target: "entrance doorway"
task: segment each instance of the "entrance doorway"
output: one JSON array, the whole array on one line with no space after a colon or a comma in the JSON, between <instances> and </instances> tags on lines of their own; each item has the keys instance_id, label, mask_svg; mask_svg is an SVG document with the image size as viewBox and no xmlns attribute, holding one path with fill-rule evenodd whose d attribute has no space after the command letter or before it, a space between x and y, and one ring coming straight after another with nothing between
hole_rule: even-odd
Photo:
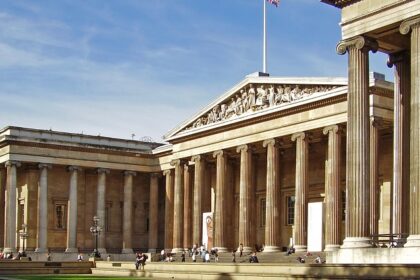
<instances>
[{"instance_id":1,"label":"entrance doorway","mask_svg":"<svg viewBox=\"0 0 420 280\"><path fill-rule=\"evenodd\" d=\"M310 252L321 252L323 249L323 202L312 202L308 204L308 232L307 236L308 240L308 245L307 250Z\"/></svg>"}]
</instances>

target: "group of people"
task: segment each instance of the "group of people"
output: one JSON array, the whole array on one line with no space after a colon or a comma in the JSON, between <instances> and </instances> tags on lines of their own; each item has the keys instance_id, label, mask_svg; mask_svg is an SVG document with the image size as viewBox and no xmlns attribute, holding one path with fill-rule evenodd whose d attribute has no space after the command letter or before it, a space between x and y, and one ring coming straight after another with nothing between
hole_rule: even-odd
<instances>
[{"instance_id":1,"label":"group of people","mask_svg":"<svg viewBox=\"0 0 420 280\"><path fill-rule=\"evenodd\" d=\"M140 252L136 253L135 266L137 271L140 267L140 270L144 270L145 264L148 258L148 255L143 253L138 253Z\"/></svg>"}]
</instances>

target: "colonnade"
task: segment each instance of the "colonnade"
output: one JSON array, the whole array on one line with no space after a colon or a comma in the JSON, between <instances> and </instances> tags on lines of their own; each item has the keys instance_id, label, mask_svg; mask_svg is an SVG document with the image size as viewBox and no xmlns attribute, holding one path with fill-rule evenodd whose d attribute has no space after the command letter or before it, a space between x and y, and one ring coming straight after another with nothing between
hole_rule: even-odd
<instances>
[{"instance_id":1,"label":"colonnade","mask_svg":"<svg viewBox=\"0 0 420 280\"><path fill-rule=\"evenodd\" d=\"M16 252L17 223L17 209L16 205L17 199L16 193L17 189L17 183L18 169L22 164L16 161L9 161L5 163L7 176L6 177L5 202L5 223L4 252ZM38 195L37 204L38 211L37 220L37 224L36 247L35 252L42 253L48 252L48 187L48 174L53 165L43 163L38 165L39 169ZM65 253L78 253L77 238L78 212L78 176L82 168L78 166L70 166L66 169L70 172L69 179L69 195L67 205L67 224L66 226L67 234L66 246ZM122 253L133 253L133 223L133 178L137 173L133 171L123 171L123 189L124 193L123 210L123 220ZM107 176L110 172L110 169L99 168L96 170L97 176L96 211L95 214L99 219L99 225L102 229L98 239L98 249L101 254L106 253L106 240L105 219ZM150 173L149 218L149 234L148 247L150 252L155 252L158 247L158 213L159 173Z\"/></svg>"}]
</instances>

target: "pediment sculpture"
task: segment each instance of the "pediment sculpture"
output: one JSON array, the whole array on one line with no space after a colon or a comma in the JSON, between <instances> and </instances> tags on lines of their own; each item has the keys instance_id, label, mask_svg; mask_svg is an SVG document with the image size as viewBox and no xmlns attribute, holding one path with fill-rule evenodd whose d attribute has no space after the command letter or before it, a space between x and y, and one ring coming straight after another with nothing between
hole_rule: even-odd
<instances>
[{"instance_id":1,"label":"pediment sculpture","mask_svg":"<svg viewBox=\"0 0 420 280\"><path fill-rule=\"evenodd\" d=\"M314 94L327 92L337 88L337 86L325 85L303 85L275 84L249 84L239 90L221 103L216 105L209 111L197 119L185 129L192 129L231 119L242 115L251 113L278 106L283 106L306 98Z\"/></svg>"}]
</instances>

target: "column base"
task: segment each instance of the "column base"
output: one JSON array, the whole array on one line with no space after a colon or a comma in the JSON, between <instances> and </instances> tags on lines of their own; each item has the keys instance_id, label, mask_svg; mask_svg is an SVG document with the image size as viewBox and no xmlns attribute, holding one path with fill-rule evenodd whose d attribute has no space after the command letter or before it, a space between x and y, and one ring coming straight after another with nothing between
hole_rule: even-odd
<instances>
[{"instance_id":1,"label":"column base","mask_svg":"<svg viewBox=\"0 0 420 280\"><path fill-rule=\"evenodd\" d=\"M307 245L294 245L295 252L306 252L307 250Z\"/></svg>"},{"instance_id":2,"label":"column base","mask_svg":"<svg viewBox=\"0 0 420 280\"><path fill-rule=\"evenodd\" d=\"M124 248L123 250L122 248L121 254L133 254L134 252L132 248Z\"/></svg>"},{"instance_id":3,"label":"column base","mask_svg":"<svg viewBox=\"0 0 420 280\"><path fill-rule=\"evenodd\" d=\"M368 248L372 247L371 240L370 238L364 237L348 237L344 239L343 244L340 248L343 249L347 249L364 248Z\"/></svg>"},{"instance_id":4,"label":"column base","mask_svg":"<svg viewBox=\"0 0 420 280\"><path fill-rule=\"evenodd\" d=\"M410 235L407 237L407 241L404 246L405 247L420 247L420 235Z\"/></svg>"},{"instance_id":5,"label":"column base","mask_svg":"<svg viewBox=\"0 0 420 280\"><path fill-rule=\"evenodd\" d=\"M36 248L35 251L35 253L48 253L48 252L47 248Z\"/></svg>"},{"instance_id":6,"label":"column base","mask_svg":"<svg viewBox=\"0 0 420 280\"><path fill-rule=\"evenodd\" d=\"M336 251L340 249L340 245L326 245L324 251L327 252L331 252Z\"/></svg>"},{"instance_id":7,"label":"column base","mask_svg":"<svg viewBox=\"0 0 420 280\"><path fill-rule=\"evenodd\" d=\"M228 252L228 249L225 247L216 247L219 253L223 253ZM245 251L245 246L244 248L244 253Z\"/></svg>"},{"instance_id":8,"label":"column base","mask_svg":"<svg viewBox=\"0 0 420 280\"><path fill-rule=\"evenodd\" d=\"M148 249L148 253L156 253L156 249L150 248L152 249Z\"/></svg>"},{"instance_id":9,"label":"column base","mask_svg":"<svg viewBox=\"0 0 420 280\"><path fill-rule=\"evenodd\" d=\"M16 253L17 252L16 248L4 248L3 251L4 254L9 253Z\"/></svg>"},{"instance_id":10,"label":"column base","mask_svg":"<svg viewBox=\"0 0 420 280\"><path fill-rule=\"evenodd\" d=\"M65 253L78 253L78 248L66 248Z\"/></svg>"},{"instance_id":11,"label":"column base","mask_svg":"<svg viewBox=\"0 0 420 280\"><path fill-rule=\"evenodd\" d=\"M267 246L267 244L264 248L263 253L279 252L281 251L281 248L278 246Z\"/></svg>"},{"instance_id":12,"label":"column base","mask_svg":"<svg viewBox=\"0 0 420 280\"><path fill-rule=\"evenodd\" d=\"M173 248L171 252L172 253L176 253L174 254L179 253L180 253L184 251L184 248Z\"/></svg>"}]
</instances>

